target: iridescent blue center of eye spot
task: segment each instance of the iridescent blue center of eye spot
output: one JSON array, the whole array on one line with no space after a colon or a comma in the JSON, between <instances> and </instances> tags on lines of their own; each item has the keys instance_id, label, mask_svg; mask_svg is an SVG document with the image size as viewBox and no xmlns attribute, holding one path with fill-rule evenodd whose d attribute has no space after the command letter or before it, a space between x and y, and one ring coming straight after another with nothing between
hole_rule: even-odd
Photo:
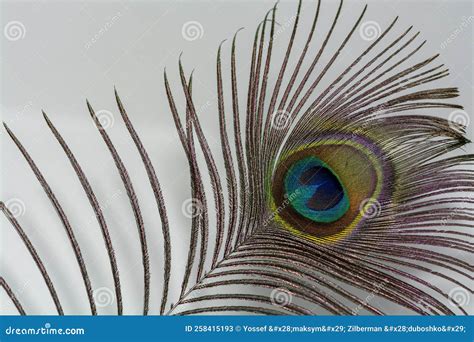
<instances>
[{"instance_id":1,"label":"iridescent blue center of eye spot","mask_svg":"<svg viewBox=\"0 0 474 342\"><path fill-rule=\"evenodd\" d=\"M339 219L346 213L349 208L349 199L343 185L339 179L329 166L317 157L308 157L297 161L292 165L286 173L284 179L284 193L290 204L298 213L306 218L316 222L326 223L330 223Z\"/></svg>"}]
</instances>

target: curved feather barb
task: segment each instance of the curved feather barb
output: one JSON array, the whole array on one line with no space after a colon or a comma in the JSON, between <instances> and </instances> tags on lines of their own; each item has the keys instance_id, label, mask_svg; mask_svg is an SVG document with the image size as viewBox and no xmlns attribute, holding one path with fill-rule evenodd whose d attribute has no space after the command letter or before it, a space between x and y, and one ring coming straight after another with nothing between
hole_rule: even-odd
<instances>
[{"instance_id":1,"label":"curved feather barb","mask_svg":"<svg viewBox=\"0 0 474 342\"><path fill-rule=\"evenodd\" d=\"M411 28L398 28L398 16L370 43L361 40L359 52L351 50L352 61L336 78L330 75L350 42L359 39L356 34L366 14L367 6L361 9L342 38L334 37L344 7L341 0L335 13L328 13L319 0L314 6L314 18L308 31L301 27L302 4L300 0L283 58L275 62L274 40L276 27L277 4L268 12L256 29L250 59L248 80L239 77L240 58L236 31L231 43L229 56L225 57L224 42L218 48L216 60L216 90L220 151L212 150L193 99L192 75L187 75L180 56L176 86L164 71L164 82L169 108L189 167L192 201L199 204L199 211L192 216L186 262L183 274L171 263L176 241L172 241L164 194L151 160L117 92L115 96L120 114L143 162L155 199L163 236L163 263L160 314L177 315L209 313L292 314L386 314L403 312L421 314L467 314L465 304L452 293L458 291L471 296L473 239L474 215L472 194L474 189L473 155L456 153L468 142L464 125L438 117L442 111L462 110L462 106L453 102L458 95L457 88L439 86L440 81L450 73L442 64L436 64L438 54L422 60L417 55L424 45ZM143 314L149 313L150 292L157 288L150 280L150 261L146 232L153 228L144 225L138 197L126 167L88 102L89 111L114 161L127 193L136 222L142 255L144 293ZM114 281L118 315L124 311L118 266L108 227L91 184L67 144L45 113L46 122L67 156L97 217L107 251ZM76 256L93 315L96 310L89 277L74 232L58 200L34 161L12 131L4 126L34 172L61 219ZM38 253L19 223L2 203L2 210L24 242L42 274L59 314L64 314L56 290ZM178 277L181 285L178 298L170 299L171 275ZM21 314L25 311L2 277L2 285ZM330 27L322 27L318 19L323 15L333 17ZM301 51L295 48L295 40L300 35L307 38ZM247 94L239 93L239 85L248 83ZM225 167L221 171L216 160L221 158ZM224 59L230 63L230 70L223 69ZM335 49L330 48L332 41L340 42ZM320 45L315 42L315 35L322 37ZM228 77L230 82L227 90L224 80Z\"/></svg>"}]
</instances>

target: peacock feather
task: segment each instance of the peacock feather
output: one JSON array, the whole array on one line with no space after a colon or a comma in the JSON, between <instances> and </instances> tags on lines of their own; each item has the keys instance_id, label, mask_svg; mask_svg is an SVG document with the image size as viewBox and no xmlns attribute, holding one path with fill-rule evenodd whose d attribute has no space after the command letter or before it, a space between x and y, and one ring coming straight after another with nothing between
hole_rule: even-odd
<instances>
[{"instance_id":1,"label":"peacock feather","mask_svg":"<svg viewBox=\"0 0 474 342\"><path fill-rule=\"evenodd\" d=\"M164 83L170 111L188 164L192 211L184 272L173 266L174 250L185 242L172 240L173 222L168 219L166 199L153 163L116 89L115 96L119 112L141 159L155 200L154 207L161 221L163 268L160 272L163 284L153 284L150 277L154 264L149 251L158 247L147 240L147 233L154 228L145 225L137 191L121 156L89 101L87 109L113 161L129 200L136 227L136 235L141 251L142 280L135 280L142 287L144 316L150 312L150 294L161 289L160 315L207 314L211 313L282 314L391 314L383 303L391 303L411 314L467 314L465 305L453 293L453 289L472 295L474 201L472 195L474 188L473 155L459 152L468 142L465 125L441 118L438 114L444 111L460 111L464 108L451 100L458 96L458 88L433 86L449 75L448 69L437 63L437 55L414 62L425 42L417 43L418 34L409 27L395 34L398 16L371 42L358 41L359 51L350 50L352 61L337 77L328 80L328 71L338 64L340 54L345 53L349 42L360 39L357 34L367 10L367 5L355 17L342 37L334 37L344 5L341 0L335 13L325 9L320 0L315 3L312 25L306 33L301 33L302 2L298 3L289 39L281 61L275 62L274 39L277 27L277 4L268 12L256 29L249 62L239 54L237 32L230 43L229 68L223 69L223 42L218 48L216 60L216 89L220 152L212 148L199 118L209 113L200 113L193 98L193 74L185 71L181 58L172 82L168 71L164 71ZM45 123L64 152L95 214L110 264L117 314L127 314L126 299L109 227L91 182L66 141L47 114L43 112ZM93 283L73 226L45 176L26 147L5 123L6 131L33 172L62 223L74 253L92 315L98 314ZM58 314L65 315L58 293L45 264L19 220L2 201L1 208L6 217L19 235L42 275ZM28 303L21 303L3 276L1 284L21 315L28 312ZM170 294L171 276L181 279L177 298ZM248 77L240 76L239 67L241 58L251 66ZM297 52L293 43L299 34L307 38L302 50ZM330 16L333 22L327 27L319 25L322 16ZM339 41L336 51L328 48L330 41ZM247 94L239 93L239 84L247 84ZM224 169L219 168L216 158L222 158ZM321 37L321 44L315 44L315 36ZM373 303L367 295L381 299Z\"/></svg>"}]
</instances>

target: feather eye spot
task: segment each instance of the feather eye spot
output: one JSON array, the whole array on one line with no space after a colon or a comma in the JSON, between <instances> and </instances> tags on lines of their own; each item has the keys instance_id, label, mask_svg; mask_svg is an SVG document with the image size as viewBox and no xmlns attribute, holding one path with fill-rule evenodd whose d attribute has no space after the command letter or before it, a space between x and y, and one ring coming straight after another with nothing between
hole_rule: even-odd
<instances>
[{"instance_id":1,"label":"feather eye spot","mask_svg":"<svg viewBox=\"0 0 474 342\"><path fill-rule=\"evenodd\" d=\"M284 177L284 190L293 209L304 217L313 221L327 223L336 221L344 215L349 208L349 199L342 183L327 164L315 157L308 157L298 161L291 166Z\"/></svg>"},{"instance_id":2,"label":"feather eye spot","mask_svg":"<svg viewBox=\"0 0 474 342\"><path fill-rule=\"evenodd\" d=\"M391 166L386 159L382 150L366 138L353 135L349 136L343 135L330 137L323 136L318 140L289 151L280 157L272 179L270 208L275 221L288 230L295 234L316 242L335 242L352 234L355 229L361 226L363 222L376 218L382 210L383 199L391 192L388 186L391 182L392 174Z\"/></svg>"}]
</instances>

